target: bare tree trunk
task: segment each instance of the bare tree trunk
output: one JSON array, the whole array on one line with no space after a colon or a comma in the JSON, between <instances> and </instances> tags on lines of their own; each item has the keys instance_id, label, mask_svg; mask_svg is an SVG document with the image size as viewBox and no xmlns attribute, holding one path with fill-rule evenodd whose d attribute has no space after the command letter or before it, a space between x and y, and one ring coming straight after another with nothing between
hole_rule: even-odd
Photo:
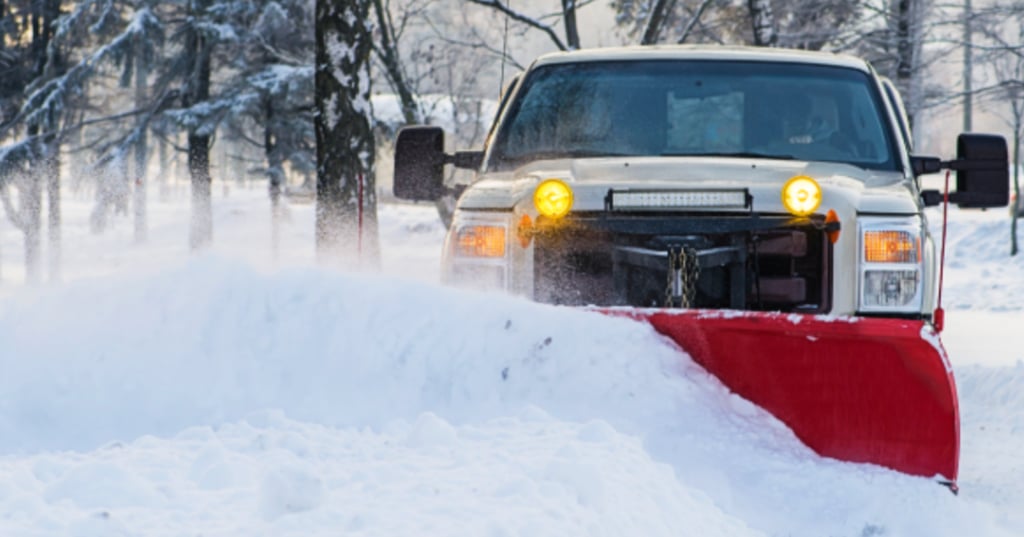
<instances>
[{"instance_id":1,"label":"bare tree trunk","mask_svg":"<svg viewBox=\"0 0 1024 537\"><path fill-rule=\"evenodd\" d=\"M916 79L918 70L915 37L916 31L919 26L917 5L917 0L896 0L896 50L897 56L896 85L907 100L907 111L909 126L912 132L916 132L916 122L919 118L917 113L920 108L919 96Z\"/></svg>"},{"instance_id":2,"label":"bare tree trunk","mask_svg":"<svg viewBox=\"0 0 1024 537\"><path fill-rule=\"evenodd\" d=\"M274 113L273 100L268 97L265 101L265 116L266 120L264 132L264 148L269 186L269 194L271 205L271 246L273 258L278 259L280 243L281 209L280 199L282 193L283 177L283 163L276 149L276 144L273 130L274 120Z\"/></svg>"},{"instance_id":3,"label":"bare tree trunk","mask_svg":"<svg viewBox=\"0 0 1024 537\"><path fill-rule=\"evenodd\" d=\"M770 0L748 0L748 6L750 13L753 30L754 42L755 46L763 46L768 47L775 46L777 42L777 33L775 29L775 20L772 12Z\"/></svg>"},{"instance_id":4,"label":"bare tree trunk","mask_svg":"<svg viewBox=\"0 0 1024 537\"><path fill-rule=\"evenodd\" d=\"M969 132L972 130L972 92L973 64L972 66L973 42L972 20L973 14L971 0L965 0L964 10L963 61L963 79L964 77L963 88L964 93L963 100L963 132Z\"/></svg>"},{"instance_id":5,"label":"bare tree trunk","mask_svg":"<svg viewBox=\"0 0 1024 537\"><path fill-rule=\"evenodd\" d=\"M44 169L47 193L48 221L47 229L48 239L48 260L49 278L52 282L61 280L62 248L60 174L60 142L56 134L60 125L60 118L54 114L47 116L46 135L44 144L46 155ZM44 20L47 49L52 40L55 30L54 26L60 15L61 0L46 0ZM57 49L50 53L48 69L54 77L63 73L65 69L61 52Z\"/></svg>"},{"instance_id":6,"label":"bare tree trunk","mask_svg":"<svg viewBox=\"0 0 1024 537\"><path fill-rule=\"evenodd\" d=\"M189 242L191 249L198 250L207 247L212 243L212 180L210 172L209 151L210 135L188 134L188 167L190 175L191 189L191 205L192 215L190 227Z\"/></svg>"},{"instance_id":7,"label":"bare tree trunk","mask_svg":"<svg viewBox=\"0 0 1024 537\"><path fill-rule=\"evenodd\" d=\"M905 89L913 72L911 34L910 30L911 22L912 0L897 0L896 24L897 28L896 36L897 40L897 67L896 72L898 81L903 83Z\"/></svg>"},{"instance_id":8,"label":"bare tree trunk","mask_svg":"<svg viewBox=\"0 0 1024 537\"><path fill-rule=\"evenodd\" d=\"M43 140L42 158L32 165L20 191L20 209L19 213L20 227L24 235L26 281L31 284L39 284L42 280L42 263L41 259L42 241L42 183L50 178L49 168L51 163L50 146ZM31 9L32 51L33 69L37 77L43 77L47 60L47 50L51 34L48 24L50 2L33 2ZM31 138L41 134L48 138L46 131L49 125L32 124L28 126L27 133Z\"/></svg>"},{"instance_id":9,"label":"bare tree trunk","mask_svg":"<svg viewBox=\"0 0 1024 537\"><path fill-rule=\"evenodd\" d=\"M159 170L157 178L160 201L166 201L170 199L171 189L170 183L172 174L171 170L172 164L168 148L168 144L162 140L157 139L158 146Z\"/></svg>"},{"instance_id":10,"label":"bare tree trunk","mask_svg":"<svg viewBox=\"0 0 1024 537\"><path fill-rule=\"evenodd\" d=\"M41 178L40 174L34 174L27 178L20 209L23 226L25 253L25 265L26 281L30 284L39 284L42 280L41 253L41 213L42 197Z\"/></svg>"},{"instance_id":11,"label":"bare tree trunk","mask_svg":"<svg viewBox=\"0 0 1024 537\"><path fill-rule=\"evenodd\" d=\"M643 35L641 41L641 45L648 45L657 44L661 29L664 23L666 13L670 11L675 4L675 0L657 0L653 8Z\"/></svg>"},{"instance_id":12,"label":"bare tree trunk","mask_svg":"<svg viewBox=\"0 0 1024 537\"><path fill-rule=\"evenodd\" d=\"M1018 206L1021 194L1019 173L1020 175L1020 153L1022 122L1022 115L1024 112L1021 108L1020 102L1016 100L1012 103L1015 122L1014 126L1013 145L1013 155L1014 173L1013 180L1014 184L1015 200L1011 210L1011 256L1017 255L1019 251L1017 234Z\"/></svg>"},{"instance_id":13,"label":"bare tree trunk","mask_svg":"<svg viewBox=\"0 0 1024 537\"><path fill-rule=\"evenodd\" d=\"M397 39L389 13L385 10L382 0L372 0L379 27L380 43L374 48L385 69L386 76L393 90L398 94L404 121L407 125L417 124L421 122L420 115L414 96L401 68Z\"/></svg>"},{"instance_id":14,"label":"bare tree trunk","mask_svg":"<svg viewBox=\"0 0 1024 537\"><path fill-rule=\"evenodd\" d=\"M60 281L62 274L62 247L60 173L59 146L54 138L47 145L47 154L43 171L45 175L47 197L48 219L47 223L48 245L48 273L50 281Z\"/></svg>"},{"instance_id":15,"label":"bare tree trunk","mask_svg":"<svg viewBox=\"0 0 1024 537\"><path fill-rule=\"evenodd\" d=\"M143 127L134 148L135 163L134 168L134 239L136 243L142 243L146 241L147 235L147 182L148 141L146 132ZM136 108L140 109L145 105L148 92L148 79L149 71L147 59L142 57L141 46L137 52L135 77L136 81L135 94ZM137 120L137 126L142 127L143 121L140 116Z\"/></svg>"},{"instance_id":16,"label":"bare tree trunk","mask_svg":"<svg viewBox=\"0 0 1024 537\"><path fill-rule=\"evenodd\" d=\"M565 29L567 47L571 50L577 50L581 48L576 18L576 0L562 0L563 18Z\"/></svg>"},{"instance_id":17,"label":"bare tree trunk","mask_svg":"<svg viewBox=\"0 0 1024 537\"><path fill-rule=\"evenodd\" d=\"M340 262L358 259L376 264L379 254L376 221L376 199L373 169L374 141L370 118L370 59L372 36L369 20L370 0L344 0L339 2L316 0L316 54L315 97L318 112L315 121L317 147L316 238L317 257L323 262Z\"/></svg>"},{"instance_id":18,"label":"bare tree trunk","mask_svg":"<svg viewBox=\"0 0 1024 537\"><path fill-rule=\"evenodd\" d=\"M207 247L212 243L212 211L210 161L210 135L194 130L188 133L188 169L190 174L192 214L189 238L190 247L195 250ZM192 28L188 37L186 47L190 50L193 63L183 96L183 105L189 107L207 101L210 95L211 61L211 51L206 39L197 28ZM195 1L191 5L195 11Z\"/></svg>"},{"instance_id":19,"label":"bare tree trunk","mask_svg":"<svg viewBox=\"0 0 1024 537\"><path fill-rule=\"evenodd\" d=\"M712 0L703 0L702 2L694 13L690 20L684 28L682 33L676 42L679 44L684 44L695 26L699 23L702 16L707 7L711 4Z\"/></svg>"}]
</instances>

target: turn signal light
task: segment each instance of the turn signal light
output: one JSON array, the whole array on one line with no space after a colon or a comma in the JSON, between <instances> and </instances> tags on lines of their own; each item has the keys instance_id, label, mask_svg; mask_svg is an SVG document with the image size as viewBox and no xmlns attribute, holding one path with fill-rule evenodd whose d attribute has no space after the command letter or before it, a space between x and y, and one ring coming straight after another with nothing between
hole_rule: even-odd
<instances>
[{"instance_id":1,"label":"turn signal light","mask_svg":"<svg viewBox=\"0 0 1024 537\"><path fill-rule=\"evenodd\" d=\"M570 212L573 202L573 193L570 187L563 181L556 179L548 179L541 182L537 187L534 194L534 203L537 210L540 214L548 218L559 219L565 216Z\"/></svg>"},{"instance_id":2,"label":"turn signal light","mask_svg":"<svg viewBox=\"0 0 1024 537\"><path fill-rule=\"evenodd\" d=\"M864 257L866 262L885 263L913 263L920 262L920 256L919 239L906 231L869 231L864 231Z\"/></svg>"},{"instance_id":3,"label":"turn signal light","mask_svg":"<svg viewBox=\"0 0 1024 537\"><path fill-rule=\"evenodd\" d=\"M516 234L522 248L528 248L532 239L534 231L532 219L528 215L523 214L516 228Z\"/></svg>"},{"instance_id":4,"label":"turn signal light","mask_svg":"<svg viewBox=\"0 0 1024 537\"><path fill-rule=\"evenodd\" d=\"M807 216L813 213L821 203L821 189L817 182L809 176L797 175L788 180L781 192L782 202L787 211L796 216Z\"/></svg>"},{"instance_id":5,"label":"turn signal light","mask_svg":"<svg viewBox=\"0 0 1024 537\"><path fill-rule=\"evenodd\" d=\"M466 226L459 230L456 239L456 255L463 257L501 257L505 256L506 240L506 231L504 227L498 226Z\"/></svg>"},{"instance_id":6,"label":"turn signal light","mask_svg":"<svg viewBox=\"0 0 1024 537\"><path fill-rule=\"evenodd\" d=\"M826 216L825 223L828 224L835 223L839 223L840 221L838 216L834 209L830 209ZM839 238L841 229L836 229L825 232L829 239L832 244L836 244Z\"/></svg>"}]
</instances>

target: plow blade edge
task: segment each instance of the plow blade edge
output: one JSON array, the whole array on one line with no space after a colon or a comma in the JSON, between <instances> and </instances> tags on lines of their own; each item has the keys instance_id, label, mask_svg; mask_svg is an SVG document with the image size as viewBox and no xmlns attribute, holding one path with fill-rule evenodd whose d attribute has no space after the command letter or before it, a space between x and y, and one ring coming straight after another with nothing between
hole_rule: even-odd
<instances>
[{"instance_id":1,"label":"plow blade edge","mask_svg":"<svg viewBox=\"0 0 1024 537\"><path fill-rule=\"evenodd\" d=\"M767 410L790 427L801 441L821 455L845 461L876 464L909 474L946 480L955 488L959 455L959 414L954 380L945 351L930 324L915 320L812 316L808 315L688 310L615 310L606 312L644 320L684 349L690 356L734 392Z\"/></svg>"}]
</instances>

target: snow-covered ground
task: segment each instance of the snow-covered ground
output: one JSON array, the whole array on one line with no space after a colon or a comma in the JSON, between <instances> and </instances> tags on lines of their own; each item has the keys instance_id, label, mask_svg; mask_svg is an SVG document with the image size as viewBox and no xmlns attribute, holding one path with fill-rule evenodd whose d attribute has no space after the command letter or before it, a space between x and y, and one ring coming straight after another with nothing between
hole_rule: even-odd
<instances>
[{"instance_id":1,"label":"snow-covered ground","mask_svg":"<svg viewBox=\"0 0 1024 537\"><path fill-rule=\"evenodd\" d=\"M382 273L340 273L313 265L312 205L291 204L277 261L270 251L269 207L262 188L215 187L215 248L194 257L187 250L187 193L182 185L165 200L152 196L149 241L135 246L130 219L121 216L103 236L88 233L89 196L69 192L65 199L63 282L30 289L22 286L20 236L3 220L0 228L0 536L132 536L373 535L503 536L588 535L945 536L1024 535L1024 256L1009 259L1007 212L951 212L946 295L948 326L943 338L956 368L963 414L960 496L926 480L813 456L775 419L731 394L647 328L632 321L436 286L442 226L429 206L383 205L381 209Z\"/></svg>"}]
</instances>

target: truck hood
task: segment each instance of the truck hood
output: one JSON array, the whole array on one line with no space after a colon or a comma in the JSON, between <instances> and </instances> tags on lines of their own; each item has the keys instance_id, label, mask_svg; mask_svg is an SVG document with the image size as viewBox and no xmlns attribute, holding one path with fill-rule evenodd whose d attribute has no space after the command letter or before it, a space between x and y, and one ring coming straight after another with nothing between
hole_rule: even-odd
<instances>
[{"instance_id":1,"label":"truck hood","mask_svg":"<svg viewBox=\"0 0 1024 537\"><path fill-rule=\"evenodd\" d=\"M864 169L847 164L837 163L713 157L632 157L628 158L595 158L537 161L508 172L484 173L462 196L458 205L462 209L513 209L518 206L529 212L533 190L542 179L557 178L566 181L574 191L573 211L598 211L604 209L604 201L609 189L748 189L753 199L753 210L762 213L786 213L781 201L781 187L793 176L804 175L814 178L822 187L822 201L819 212L835 209L841 213L914 214L918 212L918 202L914 196L911 182L900 173Z\"/></svg>"}]
</instances>

